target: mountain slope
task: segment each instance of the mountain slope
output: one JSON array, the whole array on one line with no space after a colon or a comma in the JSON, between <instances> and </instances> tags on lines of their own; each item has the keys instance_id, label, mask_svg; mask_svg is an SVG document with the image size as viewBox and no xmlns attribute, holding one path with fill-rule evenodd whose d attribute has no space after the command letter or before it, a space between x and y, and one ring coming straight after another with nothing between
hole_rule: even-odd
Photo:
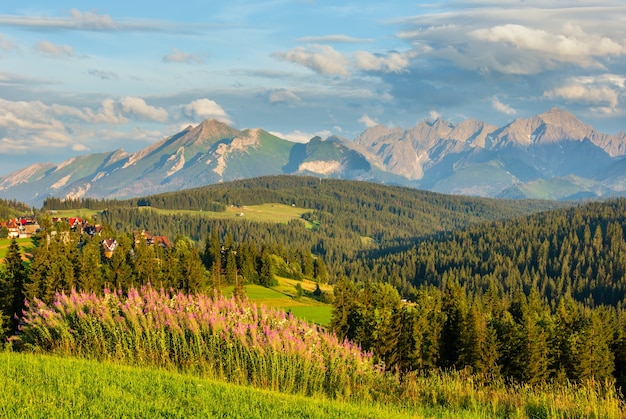
<instances>
[{"instance_id":1,"label":"mountain slope","mask_svg":"<svg viewBox=\"0 0 626 419\"><path fill-rule=\"evenodd\" d=\"M340 137L314 138L307 144L293 143L275 136L259 128L238 130L216 120L207 120L130 155L121 150L72 158L60 164L36 164L0 178L0 196L38 205L48 196L71 197L124 198L177 190L232 180L278 174L291 174L371 181L424 188L440 192L484 196L522 196L533 198L620 195L626 188L626 163L620 162L626 156L626 132L610 135L600 133L567 112L555 108L531 118L518 119L501 128L481 121L467 120L455 125L440 119L431 122L423 121L411 128L376 126L368 129L352 141ZM561 179L578 179L565 182Z\"/></svg>"}]
</instances>

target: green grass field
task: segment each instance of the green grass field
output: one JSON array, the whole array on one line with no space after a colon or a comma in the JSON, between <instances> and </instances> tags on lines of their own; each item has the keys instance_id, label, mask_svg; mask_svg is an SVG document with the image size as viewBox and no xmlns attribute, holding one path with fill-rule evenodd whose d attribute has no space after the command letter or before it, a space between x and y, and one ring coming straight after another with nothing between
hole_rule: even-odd
<instances>
[{"instance_id":1,"label":"green grass field","mask_svg":"<svg viewBox=\"0 0 626 419\"><path fill-rule=\"evenodd\" d=\"M116 364L40 355L2 352L0 356L0 418L42 418L57 417L116 418L127 417L132 418L315 418L393 418L416 417L415 415L390 408L343 403L319 398L310 398L260 390L161 370L124 366Z\"/></svg>"},{"instance_id":2,"label":"green grass field","mask_svg":"<svg viewBox=\"0 0 626 419\"><path fill-rule=\"evenodd\" d=\"M24 259L31 255L35 248L35 246L31 238L24 238L20 239L17 239L17 242L20 247L20 251ZM11 243L11 239L0 239L0 264L3 263L9 247Z\"/></svg>"},{"instance_id":3,"label":"green grass field","mask_svg":"<svg viewBox=\"0 0 626 419\"><path fill-rule=\"evenodd\" d=\"M296 317L323 326L329 326L332 315L332 306L329 304L324 304L314 299L304 296L298 299L295 298L296 294L295 284L300 283L303 289L310 292L315 291L315 282L306 280L302 281L298 281L285 278L278 278L280 284L276 287L268 288L258 285L250 284L245 286L246 295L248 299L256 304L284 310L291 313ZM321 290L332 292L332 287L327 285L322 285ZM229 287L224 290L224 295L229 296L232 292L233 287Z\"/></svg>"},{"instance_id":4,"label":"green grass field","mask_svg":"<svg viewBox=\"0 0 626 419\"><path fill-rule=\"evenodd\" d=\"M259 222L286 223L294 219L301 219L302 214L310 210L282 204L272 203L267 204L236 207L229 207L223 212L219 212L192 210L176 210L162 209L151 207L139 207L146 210L150 209L162 214L186 214L201 215L208 218L225 219L239 219Z\"/></svg>"},{"instance_id":5,"label":"green grass field","mask_svg":"<svg viewBox=\"0 0 626 419\"><path fill-rule=\"evenodd\" d=\"M79 217L88 219L92 219L100 214L101 210L88 209L84 208L78 209L56 210L49 210L48 213L51 217L67 218L74 217Z\"/></svg>"}]
</instances>

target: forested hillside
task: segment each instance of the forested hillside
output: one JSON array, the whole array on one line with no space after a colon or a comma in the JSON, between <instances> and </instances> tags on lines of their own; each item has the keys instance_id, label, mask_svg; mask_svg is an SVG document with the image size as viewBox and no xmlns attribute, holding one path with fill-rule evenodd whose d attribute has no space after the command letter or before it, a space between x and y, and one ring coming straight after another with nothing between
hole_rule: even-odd
<instances>
[{"instance_id":1,"label":"forested hillside","mask_svg":"<svg viewBox=\"0 0 626 419\"><path fill-rule=\"evenodd\" d=\"M54 240L42 235L30 268L22 272L16 266L5 271L21 281L26 299L53 303L56 292L74 289L100 294L104 288L127 290L147 283L188 293L219 291L226 283L235 286L235 295L245 295L244 284L273 285L275 276L334 283L332 332L363 347L384 370L436 374L444 370L462 370L478 382L555 383L585 383L592 380L623 386L626 382L626 239L626 199L564 205L538 201L502 201L451 196L366 183L295 177L268 177L125 201L61 201L50 198L43 209L97 208L99 221L109 226L101 234L118 240L113 256L103 257L101 240L72 232L69 225L57 224ZM284 223L254 222L241 217L215 218L216 214L263 203L287 204L305 209L301 218ZM146 246L137 236L142 230L171 237L173 247ZM3 308L5 318L15 311L16 301L7 301Z\"/></svg>"},{"instance_id":2,"label":"forested hillside","mask_svg":"<svg viewBox=\"0 0 626 419\"><path fill-rule=\"evenodd\" d=\"M0 222L23 214L31 211L30 207L23 203L13 200L8 200L0 199Z\"/></svg>"},{"instance_id":3,"label":"forested hillside","mask_svg":"<svg viewBox=\"0 0 626 419\"><path fill-rule=\"evenodd\" d=\"M367 271L357 277L366 279L358 283L345 280L336 285L333 329L341 336L357 342L372 352L389 367L427 372L450 368L459 369L467 368L481 376L490 379L497 377L532 383L551 381L617 380L619 386L626 384L626 313L625 309L626 271L626 199L618 199L545 212L507 221L478 224L426 239L410 248L356 261L353 265ZM408 281L417 291L406 304L388 283Z\"/></svg>"},{"instance_id":4,"label":"forested hillside","mask_svg":"<svg viewBox=\"0 0 626 419\"><path fill-rule=\"evenodd\" d=\"M43 209L56 209L88 207L104 210L101 220L118 230L127 231L141 229L172 237L183 235L203 244L211 231L217 230L222 241L229 235L235 243L250 242L287 247L313 253L323 258L328 267L332 280L344 274L356 280L363 279L364 267L360 261L356 267L352 262L366 251L410 246L424 236L465 227L473 223L507 219L564 205L546 201L510 201L445 195L408 188L353 181L332 180L295 176L272 176L232 182L200 188L123 201L69 200L47 199ZM200 214L178 213L164 214L148 210L148 206L159 209L217 211L232 205L239 206L254 205L264 203L280 203L309 209L302 217L316 227L307 231L299 221L286 224L253 223L243 219L234 220L207 218ZM411 292L409 284L395 281L405 294Z\"/></svg>"}]
</instances>

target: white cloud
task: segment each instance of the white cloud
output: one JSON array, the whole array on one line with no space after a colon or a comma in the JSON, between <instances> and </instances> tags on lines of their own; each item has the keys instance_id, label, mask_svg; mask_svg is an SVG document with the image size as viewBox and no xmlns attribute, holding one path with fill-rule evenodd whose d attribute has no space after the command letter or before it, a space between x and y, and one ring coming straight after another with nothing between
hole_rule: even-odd
<instances>
[{"instance_id":1,"label":"white cloud","mask_svg":"<svg viewBox=\"0 0 626 419\"><path fill-rule=\"evenodd\" d=\"M409 60L412 54L404 54L396 52L392 52L386 55L377 55L364 51L358 51L354 53L355 63L356 67L362 70L371 71L399 72L405 69L409 64Z\"/></svg>"},{"instance_id":2,"label":"white cloud","mask_svg":"<svg viewBox=\"0 0 626 419\"><path fill-rule=\"evenodd\" d=\"M95 13L91 12L82 12L76 9L71 9L71 20L77 28L98 30L115 29L116 25L112 18L108 15L99 15Z\"/></svg>"},{"instance_id":3,"label":"white cloud","mask_svg":"<svg viewBox=\"0 0 626 419\"><path fill-rule=\"evenodd\" d=\"M339 34L334 35L314 36L303 37L298 39L298 42L311 43L368 43L373 42L373 39L368 38L366 39L352 37L347 35Z\"/></svg>"},{"instance_id":4,"label":"white cloud","mask_svg":"<svg viewBox=\"0 0 626 419\"><path fill-rule=\"evenodd\" d=\"M551 98L559 97L570 101L594 104L605 104L614 109L619 103L619 93L607 86L600 86L596 87L577 84L570 84L546 91L545 96Z\"/></svg>"},{"instance_id":5,"label":"white cloud","mask_svg":"<svg viewBox=\"0 0 626 419\"><path fill-rule=\"evenodd\" d=\"M442 116L439 112L435 110L431 110L428 114L428 119L431 121L436 121L436 120L441 118Z\"/></svg>"},{"instance_id":6,"label":"white cloud","mask_svg":"<svg viewBox=\"0 0 626 419\"><path fill-rule=\"evenodd\" d=\"M323 45L312 45L309 50L303 47L299 46L284 53L274 54L284 60L302 65L320 74L331 75L347 76L349 73L347 69L347 60L342 54L335 50L331 46Z\"/></svg>"},{"instance_id":7,"label":"white cloud","mask_svg":"<svg viewBox=\"0 0 626 419\"><path fill-rule=\"evenodd\" d=\"M515 48L528 50L548 54L553 59L564 62L574 63L584 66L590 66L594 64L593 57L618 56L626 54L626 47L608 37L594 34L585 33L583 29L571 24L567 25L559 32L551 32L543 29L533 28L517 24L506 24L484 29L476 29L469 34L477 39L494 43L507 43Z\"/></svg>"},{"instance_id":8,"label":"white cloud","mask_svg":"<svg viewBox=\"0 0 626 419\"><path fill-rule=\"evenodd\" d=\"M232 121L222 107L214 101L206 98L198 99L186 105L182 106L183 113L188 117L197 120L214 119L228 124L232 124Z\"/></svg>"},{"instance_id":9,"label":"white cloud","mask_svg":"<svg viewBox=\"0 0 626 419\"><path fill-rule=\"evenodd\" d=\"M319 131L312 134L303 132L299 130L296 130L289 133L284 134L280 132L274 131L270 131L271 134L283 139L293 142L298 143L307 143L314 137L318 136L322 138L326 138L333 134L330 131L326 130Z\"/></svg>"},{"instance_id":10,"label":"white cloud","mask_svg":"<svg viewBox=\"0 0 626 419\"><path fill-rule=\"evenodd\" d=\"M134 97L124 97L119 100L125 113L137 115L145 119L161 122L165 122L168 118L168 114L163 108L159 108L148 105L142 98Z\"/></svg>"},{"instance_id":11,"label":"white cloud","mask_svg":"<svg viewBox=\"0 0 626 419\"><path fill-rule=\"evenodd\" d=\"M357 120L366 126L366 128L370 128L379 125L378 122L377 122L371 118L366 114L364 114Z\"/></svg>"},{"instance_id":12,"label":"white cloud","mask_svg":"<svg viewBox=\"0 0 626 419\"><path fill-rule=\"evenodd\" d=\"M57 45L45 40L39 42L35 45L35 49L40 52L51 57L58 58L66 57L70 57L74 56L73 48L67 45Z\"/></svg>"},{"instance_id":13,"label":"white cloud","mask_svg":"<svg viewBox=\"0 0 626 419\"><path fill-rule=\"evenodd\" d=\"M199 56L194 54L184 52L177 49L173 47L172 53L168 54L163 57L162 61L166 63L176 63L199 64L203 63L203 59Z\"/></svg>"},{"instance_id":14,"label":"white cloud","mask_svg":"<svg viewBox=\"0 0 626 419\"><path fill-rule=\"evenodd\" d=\"M127 123L128 119L123 115L121 113L119 107L113 99L106 99L101 102L100 109L95 110L91 108L87 107L80 109L75 107L55 104L49 106L50 112L55 116L75 118L88 123L100 123L117 125Z\"/></svg>"},{"instance_id":15,"label":"white cloud","mask_svg":"<svg viewBox=\"0 0 626 419\"><path fill-rule=\"evenodd\" d=\"M128 122L128 119L121 114L117 108L115 101L112 99L106 99L102 101L101 108L95 112L89 108L84 108L82 119L83 119L87 122L95 123L116 124L123 124Z\"/></svg>"},{"instance_id":16,"label":"white cloud","mask_svg":"<svg viewBox=\"0 0 626 419\"><path fill-rule=\"evenodd\" d=\"M571 102L592 106L591 111L606 115L617 114L619 111L621 99L626 93L626 76L611 74L604 74L596 76L588 76L572 77L568 79L560 86L544 91L544 97L553 99L554 98L564 99Z\"/></svg>"},{"instance_id":17,"label":"white cloud","mask_svg":"<svg viewBox=\"0 0 626 419\"><path fill-rule=\"evenodd\" d=\"M268 101L273 104L278 103L285 103L292 104L300 102L301 98L293 92L287 89L274 89L268 92L267 97Z\"/></svg>"},{"instance_id":18,"label":"white cloud","mask_svg":"<svg viewBox=\"0 0 626 419\"><path fill-rule=\"evenodd\" d=\"M151 31L159 31L175 29L175 25L167 22L144 19L124 19L117 21L106 14L98 14L90 11L82 12L76 9L71 9L69 16L44 16L0 15L0 25L30 28L51 29L79 30L88 31L115 31L128 30Z\"/></svg>"},{"instance_id":19,"label":"white cloud","mask_svg":"<svg viewBox=\"0 0 626 419\"><path fill-rule=\"evenodd\" d=\"M518 112L510 106L506 104L502 103L498 97L494 96L492 99L492 108L497 111L501 113L503 113L507 115L514 115Z\"/></svg>"}]
</instances>

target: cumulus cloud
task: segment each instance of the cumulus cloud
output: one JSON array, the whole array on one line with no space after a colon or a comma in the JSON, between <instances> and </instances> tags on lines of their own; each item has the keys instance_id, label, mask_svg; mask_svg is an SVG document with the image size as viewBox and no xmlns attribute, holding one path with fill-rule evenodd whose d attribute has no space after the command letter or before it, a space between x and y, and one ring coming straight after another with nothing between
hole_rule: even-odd
<instances>
[{"instance_id":1,"label":"cumulus cloud","mask_svg":"<svg viewBox=\"0 0 626 419\"><path fill-rule=\"evenodd\" d=\"M561 85L544 92L544 97L549 98L557 98L564 99L570 102L593 105L592 110L605 114L617 113L619 107L621 98L626 92L626 76L611 74L606 74L597 76L571 77Z\"/></svg>"},{"instance_id":2,"label":"cumulus cloud","mask_svg":"<svg viewBox=\"0 0 626 419\"><path fill-rule=\"evenodd\" d=\"M301 98L293 92L287 89L273 89L267 93L267 99L271 104L281 103L294 104L301 101Z\"/></svg>"},{"instance_id":3,"label":"cumulus cloud","mask_svg":"<svg viewBox=\"0 0 626 419\"><path fill-rule=\"evenodd\" d=\"M35 45L35 49L40 52L48 56L56 58L70 57L74 56L73 48L67 45L57 45L45 40L42 40Z\"/></svg>"},{"instance_id":4,"label":"cumulus cloud","mask_svg":"<svg viewBox=\"0 0 626 419\"><path fill-rule=\"evenodd\" d=\"M377 55L364 51L358 51L354 53L356 67L362 70L371 71L399 72L405 69L409 64L409 60L412 54L404 54L396 52L392 52L386 55L377 54Z\"/></svg>"},{"instance_id":5,"label":"cumulus cloud","mask_svg":"<svg viewBox=\"0 0 626 419\"><path fill-rule=\"evenodd\" d=\"M626 52L623 34L623 23L620 18L626 11L623 5L598 6L594 3L581 2L578 7L546 2L534 5L504 6L488 3L440 13L424 14L404 20L405 29L397 34L398 38L411 42L414 50L434 58L445 59L462 68L478 71L484 74L494 71L505 74L530 75L572 64L586 68L593 67L600 68L607 65L607 58L624 56Z\"/></svg>"},{"instance_id":6,"label":"cumulus cloud","mask_svg":"<svg viewBox=\"0 0 626 419\"><path fill-rule=\"evenodd\" d=\"M205 61L199 56L194 54L184 52L177 49L173 48L171 53L164 56L162 61L166 63L179 63L196 64L200 64Z\"/></svg>"},{"instance_id":7,"label":"cumulus cloud","mask_svg":"<svg viewBox=\"0 0 626 419\"><path fill-rule=\"evenodd\" d=\"M371 128L380 124L377 122L371 118L366 114L363 114L358 120L358 121L366 126L366 128Z\"/></svg>"},{"instance_id":8,"label":"cumulus cloud","mask_svg":"<svg viewBox=\"0 0 626 419\"><path fill-rule=\"evenodd\" d=\"M168 119L168 114L163 108L159 108L148 105L143 99L136 97L124 97L119 100L123 110L128 114L135 114L143 119L152 120L160 122L164 122Z\"/></svg>"},{"instance_id":9,"label":"cumulus cloud","mask_svg":"<svg viewBox=\"0 0 626 419\"><path fill-rule=\"evenodd\" d=\"M23 153L28 150L32 159L23 165L31 163L38 155L40 161L50 155L70 152L82 152L90 150L106 151L127 146L129 141L153 142L164 137L160 131L144 129L140 124L131 128L128 123L135 120L144 120L162 122L167 121L168 115L165 109L149 105L141 98L128 96L117 99L107 98L93 105L81 107L58 103L48 104L41 101L13 101L0 98L0 148L6 152Z\"/></svg>"},{"instance_id":10,"label":"cumulus cloud","mask_svg":"<svg viewBox=\"0 0 626 419\"><path fill-rule=\"evenodd\" d=\"M431 121L436 121L436 120L441 118L442 116L439 112L435 110L431 110L428 114L428 119Z\"/></svg>"},{"instance_id":11,"label":"cumulus cloud","mask_svg":"<svg viewBox=\"0 0 626 419\"><path fill-rule=\"evenodd\" d=\"M221 106L214 101L206 98L202 98L193 101L186 105L182 106L182 110L184 115L195 120L215 119L228 124L232 124L231 119Z\"/></svg>"},{"instance_id":12,"label":"cumulus cloud","mask_svg":"<svg viewBox=\"0 0 626 419\"><path fill-rule=\"evenodd\" d=\"M46 107L46 112L56 117L74 119L93 124L103 124L120 125L128 122L127 118L121 114L118 104L112 99L106 99L102 101L99 109L95 109L88 107L79 108L71 106L55 104L48 106L41 104Z\"/></svg>"},{"instance_id":13,"label":"cumulus cloud","mask_svg":"<svg viewBox=\"0 0 626 419\"><path fill-rule=\"evenodd\" d=\"M307 143L313 138L317 136L322 138L326 138L333 134L330 131L326 130L319 131L314 133L306 133L299 130L296 130L289 133L284 134L280 132L274 131L270 131L271 134L283 139L293 142L298 143Z\"/></svg>"},{"instance_id":14,"label":"cumulus cloud","mask_svg":"<svg viewBox=\"0 0 626 419\"><path fill-rule=\"evenodd\" d=\"M492 108L497 111L501 113L503 113L507 115L514 115L518 112L510 106L506 104L502 103L498 97L494 96L492 99Z\"/></svg>"},{"instance_id":15,"label":"cumulus cloud","mask_svg":"<svg viewBox=\"0 0 626 419\"><path fill-rule=\"evenodd\" d=\"M593 59L594 57L615 56L623 55L626 51L626 47L608 37L600 35L586 33L581 27L568 24L558 32L552 32L542 29L534 28L516 24L507 24L472 31L470 35L477 39L494 43L506 43L515 48L548 54L552 59L587 66L597 64Z\"/></svg>"},{"instance_id":16,"label":"cumulus cloud","mask_svg":"<svg viewBox=\"0 0 626 419\"><path fill-rule=\"evenodd\" d=\"M101 15L91 12L82 12L76 9L72 9L70 22L73 22L77 28L97 30L115 29L116 25L112 18L108 15Z\"/></svg>"},{"instance_id":17,"label":"cumulus cloud","mask_svg":"<svg viewBox=\"0 0 626 419\"><path fill-rule=\"evenodd\" d=\"M10 150L18 151L24 147L32 149L34 147L49 147L54 148L65 147L71 144L71 137L62 122L48 113L48 107L41 102L28 102L22 101L16 102L0 99L0 127L3 137L2 143Z\"/></svg>"},{"instance_id":18,"label":"cumulus cloud","mask_svg":"<svg viewBox=\"0 0 626 419\"><path fill-rule=\"evenodd\" d=\"M95 69L91 68L93 69L88 69L88 74L92 76L97 77L103 80L106 80L119 79L119 75L116 73L112 71L101 70Z\"/></svg>"},{"instance_id":19,"label":"cumulus cloud","mask_svg":"<svg viewBox=\"0 0 626 419\"><path fill-rule=\"evenodd\" d=\"M286 61L302 65L318 73L329 75L347 76L349 73L347 69L347 60L343 55L328 45L312 45L309 49L299 46L292 49L284 53L277 53L276 56Z\"/></svg>"}]
</instances>

